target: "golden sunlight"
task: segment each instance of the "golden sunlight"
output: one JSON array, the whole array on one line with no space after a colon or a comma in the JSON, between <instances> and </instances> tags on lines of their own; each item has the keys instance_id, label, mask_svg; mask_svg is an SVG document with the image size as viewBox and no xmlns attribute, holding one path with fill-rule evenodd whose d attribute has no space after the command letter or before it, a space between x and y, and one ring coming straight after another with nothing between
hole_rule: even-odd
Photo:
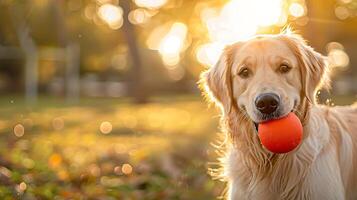
<instances>
[{"instance_id":1,"label":"golden sunlight","mask_svg":"<svg viewBox=\"0 0 357 200\"><path fill-rule=\"evenodd\" d=\"M100 6L98 10L98 14L101 19L108 24L110 28L114 29L118 29L122 26L123 22L123 12L122 8L108 3L109 4L104 4Z\"/></svg>"},{"instance_id":2,"label":"golden sunlight","mask_svg":"<svg viewBox=\"0 0 357 200\"><path fill-rule=\"evenodd\" d=\"M196 56L201 64L212 66L216 62L224 46L239 41L247 39L257 33L258 29L261 27L266 27L277 24L280 25L284 25L286 21L286 15L283 11L283 0L252 0L248 1L242 0L232 0L223 6L220 12L215 13L211 8L204 9L201 14L201 19L205 24L208 30L211 43L204 44L196 49ZM218 47L218 49L212 49Z\"/></svg>"}]
</instances>

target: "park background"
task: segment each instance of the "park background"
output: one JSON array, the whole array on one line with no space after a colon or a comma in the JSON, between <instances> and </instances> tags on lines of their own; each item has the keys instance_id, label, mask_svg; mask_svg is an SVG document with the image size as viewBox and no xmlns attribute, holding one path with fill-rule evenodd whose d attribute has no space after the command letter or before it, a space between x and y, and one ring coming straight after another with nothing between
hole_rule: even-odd
<instances>
[{"instance_id":1,"label":"park background","mask_svg":"<svg viewBox=\"0 0 357 200\"><path fill-rule=\"evenodd\" d=\"M357 99L357 0L26 0L0 0L0 199L206 199L217 199L224 193L224 184L211 178L211 169L216 167L219 154L214 146L218 137L218 112L205 104L197 87L198 76L201 72L214 64L225 45L248 38L255 34L274 34L289 26L304 37L315 49L328 57L332 72L332 87L330 91L322 91L318 93L319 102L333 106L350 104Z\"/></svg>"}]
</instances>

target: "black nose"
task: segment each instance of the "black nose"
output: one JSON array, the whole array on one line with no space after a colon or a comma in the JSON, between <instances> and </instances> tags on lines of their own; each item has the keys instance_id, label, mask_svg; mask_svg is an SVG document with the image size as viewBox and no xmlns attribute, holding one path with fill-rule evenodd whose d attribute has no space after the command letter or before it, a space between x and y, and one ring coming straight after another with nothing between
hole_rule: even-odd
<instances>
[{"instance_id":1,"label":"black nose","mask_svg":"<svg viewBox=\"0 0 357 200\"><path fill-rule=\"evenodd\" d=\"M255 101L255 105L256 107L261 113L266 114L270 114L277 110L280 101L278 95L271 93L266 93L258 96Z\"/></svg>"}]
</instances>

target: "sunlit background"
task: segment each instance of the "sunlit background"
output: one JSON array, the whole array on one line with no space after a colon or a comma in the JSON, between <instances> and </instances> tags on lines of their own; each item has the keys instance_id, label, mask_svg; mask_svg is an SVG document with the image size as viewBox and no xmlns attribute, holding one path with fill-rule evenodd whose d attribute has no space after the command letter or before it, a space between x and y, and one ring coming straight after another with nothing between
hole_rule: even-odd
<instances>
[{"instance_id":1,"label":"sunlit background","mask_svg":"<svg viewBox=\"0 0 357 200\"><path fill-rule=\"evenodd\" d=\"M217 137L217 112L205 105L196 84L200 73L215 64L224 46L252 37L256 34L274 34L289 26L304 37L315 49L328 57L333 83L330 92L323 90L318 93L320 104L348 104L356 100L357 84L357 1L351 0L200 0L1 0L0 6L0 199L7 199L215 199L224 193L222 182L212 180L208 168L216 166L217 153L211 144Z\"/></svg>"}]
</instances>

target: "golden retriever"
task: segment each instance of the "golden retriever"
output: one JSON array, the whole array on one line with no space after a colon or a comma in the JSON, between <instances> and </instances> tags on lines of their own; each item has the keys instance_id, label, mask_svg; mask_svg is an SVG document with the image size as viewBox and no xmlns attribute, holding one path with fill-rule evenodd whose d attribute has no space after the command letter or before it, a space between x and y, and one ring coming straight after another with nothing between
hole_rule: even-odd
<instances>
[{"instance_id":1,"label":"golden retriever","mask_svg":"<svg viewBox=\"0 0 357 200\"><path fill-rule=\"evenodd\" d=\"M328 67L325 57L313 50L299 35L292 33L283 33L275 35L260 35L246 41L236 43L225 48L217 64L202 74L201 81L203 88L209 99L213 100L221 109L221 130L227 134L227 139L224 143L225 154L221 159L223 169L220 175L228 182L227 198L234 200L246 199L259 200L298 199L331 200L357 199L357 104L347 107L317 105L315 98L316 90L321 87L329 84ZM284 154L274 154L262 147L257 134L256 124L268 120L285 116L292 111L299 117L303 125L304 135L302 143L294 151ZM259 105L260 101L264 102L266 107Z\"/></svg>"}]
</instances>

